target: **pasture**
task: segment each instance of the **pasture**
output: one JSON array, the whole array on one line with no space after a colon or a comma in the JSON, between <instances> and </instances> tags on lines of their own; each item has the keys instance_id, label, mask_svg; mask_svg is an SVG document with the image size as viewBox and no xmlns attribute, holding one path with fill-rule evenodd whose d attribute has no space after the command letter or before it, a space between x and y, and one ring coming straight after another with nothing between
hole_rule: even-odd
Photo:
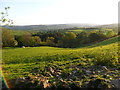
<instances>
[{"instance_id":1,"label":"pasture","mask_svg":"<svg viewBox=\"0 0 120 90\"><path fill-rule=\"evenodd\" d=\"M2 53L3 53L2 58L3 56L2 65L3 72L8 81L14 80L17 78L23 77L31 75L42 74L40 75L47 76L49 71L50 74L50 71L45 68L53 67L57 69L61 69L61 77L66 77L67 73L69 73L75 70L75 67L80 66L85 67L83 68L88 68L92 66L94 66L96 67L100 65L102 66L118 68L120 67L119 64L118 57L119 59L118 52L118 41L117 43L118 37L115 37L108 40L106 40L95 45L86 47L78 48L71 48L73 49L67 48L60 48L43 46L41 47L35 47L17 48L19 47L13 48L3 48ZM115 75L111 76L114 77L114 76ZM10 81L9 84L11 83ZM118 70L117 72L119 72Z\"/></svg>"}]
</instances>

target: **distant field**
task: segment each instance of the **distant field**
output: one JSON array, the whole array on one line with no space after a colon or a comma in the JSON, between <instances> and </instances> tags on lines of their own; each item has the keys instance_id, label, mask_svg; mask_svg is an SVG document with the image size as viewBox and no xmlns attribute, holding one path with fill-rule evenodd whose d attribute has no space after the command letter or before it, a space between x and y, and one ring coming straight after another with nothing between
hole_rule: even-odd
<instances>
[{"instance_id":1,"label":"distant field","mask_svg":"<svg viewBox=\"0 0 120 90\"><path fill-rule=\"evenodd\" d=\"M86 31L88 32L93 31L98 31L96 30L89 30L81 29L78 29L74 30L67 30L70 32L81 33L79 32Z\"/></svg>"},{"instance_id":2,"label":"distant field","mask_svg":"<svg viewBox=\"0 0 120 90\"><path fill-rule=\"evenodd\" d=\"M79 32L86 31L88 32L92 31L96 31L100 30L107 31L112 31L114 29L108 29L104 28L98 29L87 29L83 28L85 29L79 29L71 30L67 30L70 32L81 33Z\"/></svg>"},{"instance_id":3,"label":"distant field","mask_svg":"<svg viewBox=\"0 0 120 90\"><path fill-rule=\"evenodd\" d=\"M85 30L76 29L78 30L69 30L67 31L74 32L81 32Z\"/></svg>"},{"instance_id":4,"label":"distant field","mask_svg":"<svg viewBox=\"0 0 120 90\"><path fill-rule=\"evenodd\" d=\"M29 30L11 30L13 35L21 35L28 32L33 34L34 32L34 34L40 31L38 30L33 30L35 31ZM98 31L100 29L76 29L74 30L68 30L68 32L72 32L79 33L83 31L88 31L86 32L94 31ZM112 31L112 29L105 29L103 28L104 31Z\"/></svg>"},{"instance_id":5,"label":"distant field","mask_svg":"<svg viewBox=\"0 0 120 90\"><path fill-rule=\"evenodd\" d=\"M112 31L114 29L106 29L104 30Z\"/></svg>"},{"instance_id":6,"label":"distant field","mask_svg":"<svg viewBox=\"0 0 120 90\"><path fill-rule=\"evenodd\" d=\"M37 33L37 31L25 30L11 30L13 35L23 35L25 33L29 33L27 32L34 34L32 33Z\"/></svg>"},{"instance_id":7,"label":"distant field","mask_svg":"<svg viewBox=\"0 0 120 90\"><path fill-rule=\"evenodd\" d=\"M25 33L26 32L28 31L16 30L11 30L13 35L21 35Z\"/></svg>"}]
</instances>

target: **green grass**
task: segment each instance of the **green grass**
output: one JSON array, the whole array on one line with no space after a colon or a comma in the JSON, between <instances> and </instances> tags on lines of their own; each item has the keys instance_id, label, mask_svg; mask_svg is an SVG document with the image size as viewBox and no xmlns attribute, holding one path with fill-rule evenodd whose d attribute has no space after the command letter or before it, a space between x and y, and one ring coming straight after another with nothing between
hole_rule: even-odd
<instances>
[{"instance_id":1,"label":"green grass","mask_svg":"<svg viewBox=\"0 0 120 90\"><path fill-rule=\"evenodd\" d=\"M69 30L67 31L74 32L81 32L85 30L77 29L75 30Z\"/></svg>"},{"instance_id":2,"label":"green grass","mask_svg":"<svg viewBox=\"0 0 120 90\"><path fill-rule=\"evenodd\" d=\"M74 30L69 30L67 31L71 32L79 33L83 31L89 32L92 31L99 31L97 30L91 30L81 29L78 29Z\"/></svg>"},{"instance_id":3,"label":"green grass","mask_svg":"<svg viewBox=\"0 0 120 90\"><path fill-rule=\"evenodd\" d=\"M114 29L105 29L103 30L111 31Z\"/></svg>"},{"instance_id":4,"label":"green grass","mask_svg":"<svg viewBox=\"0 0 120 90\"><path fill-rule=\"evenodd\" d=\"M84 67L88 67L94 65L98 65L113 66L117 66L115 65L119 64L118 58L118 48L117 37L113 37L115 38L112 38L97 44L96 45L91 47L77 48L72 49L68 48L64 48L48 47L35 47L17 48L3 48L2 53L3 53L2 58L3 56L2 64L3 62L2 68L3 66L3 71L6 78L7 76L7 80L11 80L16 78L26 76L32 73L36 70L41 74L45 75L47 71L46 72L46 67L51 67L53 66L58 68L62 68L63 70L62 72L64 73L67 69L64 68L80 65ZM72 70L71 68L70 70Z\"/></svg>"},{"instance_id":5,"label":"green grass","mask_svg":"<svg viewBox=\"0 0 120 90\"><path fill-rule=\"evenodd\" d=\"M25 31L27 30L11 30L13 35L18 35L16 36L23 35L25 33L29 33L27 32L34 34L38 32L40 31L38 31L34 30L36 31L29 30Z\"/></svg>"},{"instance_id":6,"label":"green grass","mask_svg":"<svg viewBox=\"0 0 120 90\"><path fill-rule=\"evenodd\" d=\"M101 46L110 44L114 43L118 43L118 41L120 38L120 36L116 36L116 37L111 38L103 41L99 43L92 45L92 47L96 46L100 46L101 44Z\"/></svg>"},{"instance_id":7,"label":"green grass","mask_svg":"<svg viewBox=\"0 0 120 90\"><path fill-rule=\"evenodd\" d=\"M11 30L13 35L22 35L28 31L16 30Z\"/></svg>"}]
</instances>

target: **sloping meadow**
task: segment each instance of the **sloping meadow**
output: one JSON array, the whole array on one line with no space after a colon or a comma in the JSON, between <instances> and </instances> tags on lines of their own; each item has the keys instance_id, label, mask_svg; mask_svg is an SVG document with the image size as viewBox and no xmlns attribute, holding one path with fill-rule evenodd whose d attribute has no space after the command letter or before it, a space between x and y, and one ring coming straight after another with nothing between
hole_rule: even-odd
<instances>
[{"instance_id":1,"label":"sloping meadow","mask_svg":"<svg viewBox=\"0 0 120 90\"><path fill-rule=\"evenodd\" d=\"M72 81L79 81L79 87L90 87L91 85L91 83L85 84L86 81L88 81L92 80L93 75L96 75L96 77L93 77L102 80L99 78L103 78L103 75L110 75L108 76L104 76L104 79L116 78L115 77L120 75L120 69L119 71L120 66L118 58L119 58L118 53L118 42L114 42L116 43L112 43L104 45L100 45L93 47L73 48L74 49L66 48L44 47L36 47L16 48L5 48L2 50L3 54L3 58L2 62L3 64L2 66L3 72L5 76L9 82L8 83L12 85L12 84L15 85L19 83L15 83L16 79L18 79L22 77L28 77L30 78L36 76L42 75L42 77L47 77L49 81L48 87L52 86L54 81L56 85L62 81L69 82L70 85ZM33 87L42 87L38 84L32 83L34 84ZM26 84L20 84L24 87L28 87L27 86L23 86ZM114 74L115 75L110 74L112 71ZM108 87L111 87L109 84ZM61 79L58 80L58 77L59 78ZM45 86L44 83L43 86ZM103 71L106 70L105 72ZM118 71L113 71L116 70Z\"/></svg>"}]
</instances>

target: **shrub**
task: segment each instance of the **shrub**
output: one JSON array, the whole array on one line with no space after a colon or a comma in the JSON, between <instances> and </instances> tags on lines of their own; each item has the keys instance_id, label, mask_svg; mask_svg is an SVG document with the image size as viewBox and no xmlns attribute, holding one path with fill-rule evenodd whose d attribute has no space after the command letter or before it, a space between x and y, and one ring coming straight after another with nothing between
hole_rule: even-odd
<instances>
[{"instance_id":1,"label":"shrub","mask_svg":"<svg viewBox=\"0 0 120 90\"><path fill-rule=\"evenodd\" d=\"M95 58L95 63L100 65L111 66L116 66L114 65L118 64L118 54L117 53L109 52L110 53L105 53L97 54L97 56Z\"/></svg>"}]
</instances>

